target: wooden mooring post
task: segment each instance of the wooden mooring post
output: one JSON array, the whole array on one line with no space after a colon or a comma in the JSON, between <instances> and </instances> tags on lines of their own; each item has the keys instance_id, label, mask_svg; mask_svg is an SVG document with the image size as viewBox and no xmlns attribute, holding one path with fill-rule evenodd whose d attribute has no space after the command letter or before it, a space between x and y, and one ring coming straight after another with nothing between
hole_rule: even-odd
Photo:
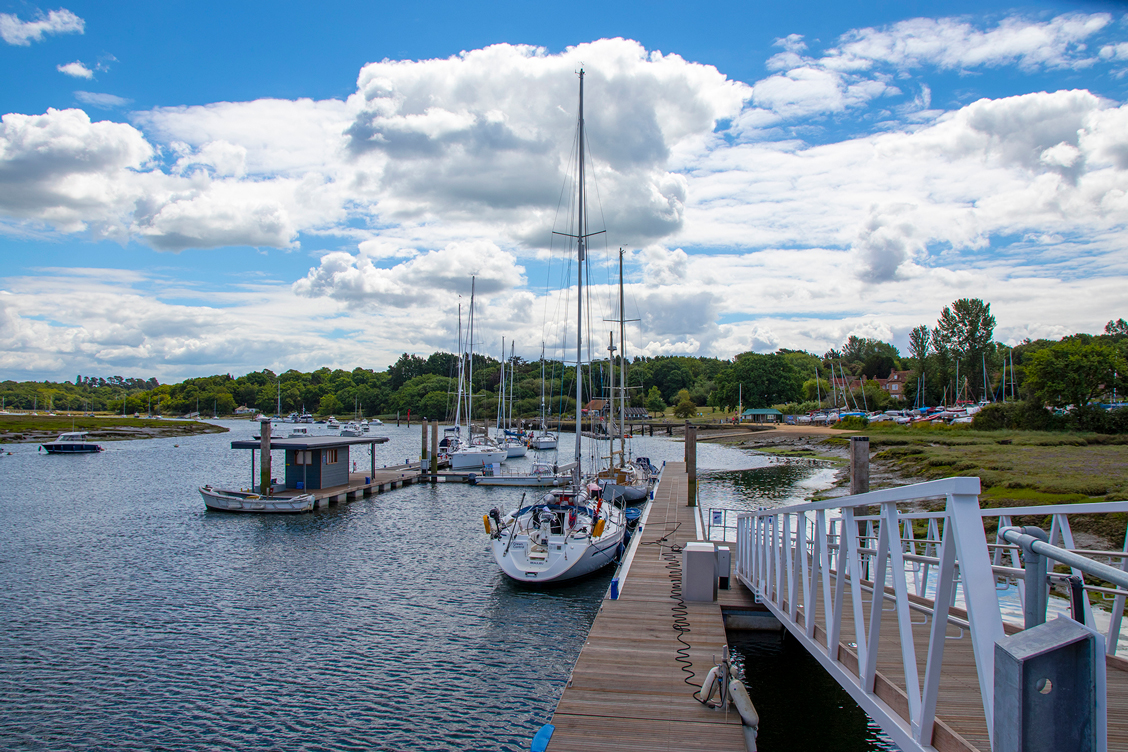
<instances>
[{"instance_id":1,"label":"wooden mooring post","mask_svg":"<svg viewBox=\"0 0 1128 752\"><path fill-rule=\"evenodd\" d=\"M439 421L435 420L431 426L431 448L430 463L431 483L437 482L438 464L438 456L439 436L438 432L439 426Z\"/></svg>"},{"instance_id":2,"label":"wooden mooring post","mask_svg":"<svg viewBox=\"0 0 1128 752\"><path fill-rule=\"evenodd\" d=\"M428 421L425 419L421 421L422 433L422 441L420 463L421 470L427 464L428 458Z\"/></svg>"},{"instance_id":3,"label":"wooden mooring post","mask_svg":"<svg viewBox=\"0 0 1128 752\"><path fill-rule=\"evenodd\" d=\"M684 437L684 456L688 481L688 506L696 506L697 494L696 453L696 428L687 420L685 424Z\"/></svg>"},{"instance_id":4,"label":"wooden mooring post","mask_svg":"<svg viewBox=\"0 0 1128 752\"><path fill-rule=\"evenodd\" d=\"M260 480L261 482L260 493L265 496L270 493L272 468L271 465L271 431L272 425L270 419L265 419L260 422ZM252 466L254 460L252 451Z\"/></svg>"},{"instance_id":5,"label":"wooden mooring post","mask_svg":"<svg viewBox=\"0 0 1128 752\"><path fill-rule=\"evenodd\" d=\"M870 491L869 476L869 438L864 436L852 436L850 443L850 481L851 495L866 493Z\"/></svg>"}]
</instances>

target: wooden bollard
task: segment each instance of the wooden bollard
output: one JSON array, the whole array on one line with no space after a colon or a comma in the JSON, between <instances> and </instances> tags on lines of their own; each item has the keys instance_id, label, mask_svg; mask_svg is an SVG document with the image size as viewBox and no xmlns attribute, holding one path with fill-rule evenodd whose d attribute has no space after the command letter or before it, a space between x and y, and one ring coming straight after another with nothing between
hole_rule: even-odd
<instances>
[{"instance_id":1,"label":"wooden bollard","mask_svg":"<svg viewBox=\"0 0 1128 752\"><path fill-rule=\"evenodd\" d=\"M689 483L688 506L696 506L697 477L696 474L696 428L687 420L685 426L685 438L684 445L686 469Z\"/></svg>"},{"instance_id":2,"label":"wooden bollard","mask_svg":"<svg viewBox=\"0 0 1128 752\"><path fill-rule=\"evenodd\" d=\"M428 459L428 421L425 419L421 421L422 431L422 442L420 468L421 473Z\"/></svg>"},{"instance_id":3,"label":"wooden bollard","mask_svg":"<svg viewBox=\"0 0 1128 752\"><path fill-rule=\"evenodd\" d=\"M861 494L869 492L869 438L864 436L852 436L850 444L850 463L851 495Z\"/></svg>"},{"instance_id":4,"label":"wooden bollard","mask_svg":"<svg viewBox=\"0 0 1128 752\"><path fill-rule=\"evenodd\" d=\"M438 462L438 456L439 434L438 436L439 421L435 420L432 424L431 449L430 461L431 479L432 483L437 482Z\"/></svg>"}]
</instances>

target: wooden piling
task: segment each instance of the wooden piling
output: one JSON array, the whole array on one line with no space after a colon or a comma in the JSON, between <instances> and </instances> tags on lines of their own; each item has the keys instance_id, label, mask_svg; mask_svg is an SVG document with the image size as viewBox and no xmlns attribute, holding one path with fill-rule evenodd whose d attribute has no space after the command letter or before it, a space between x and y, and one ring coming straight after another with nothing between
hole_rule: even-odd
<instances>
[{"instance_id":1,"label":"wooden piling","mask_svg":"<svg viewBox=\"0 0 1128 752\"><path fill-rule=\"evenodd\" d=\"M431 452L430 461L431 483L437 482L438 465L439 423L437 420L432 423L431 429L432 433L431 440Z\"/></svg>"},{"instance_id":2,"label":"wooden piling","mask_svg":"<svg viewBox=\"0 0 1128 752\"><path fill-rule=\"evenodd\" d=\"M688 501L688 506L696 506L697 492L696 457L696 427L686 420L685 427L684 458L689 486Z\"/></svg>"},{"instance_id":3,"label":"wooden piling","mask_svg":"<svg viewBox=\"0 0 1128 752\"><path fill-rule=\"evenodd\" d=\"M425 419L421 421L422 431L421 460L420 468L422 468L426 463L428 459L428 421Z\"/></svg>"},{"instance_id":4,"label":"wooden piling","mask_svg":"<svg viewBox=\"0 0 1128 752\"><path fill-rule=\"evenodd\" d=\"M851 495L866 493L870 490L869 483L869 438L864 436L852 436L850 446L850 461Z\"/></svg>"},{"instance_id":5,"label":"wooden piling","mask_svg":"<svg viewBox=\"0 0 1128 752\"><path fill-rule=\"evenodd\" d=\"M271 431L272 425L270 419L265 419L260 422L260 493L265 496L269 494L271 485Z\"/></svg>"}]
</instances>

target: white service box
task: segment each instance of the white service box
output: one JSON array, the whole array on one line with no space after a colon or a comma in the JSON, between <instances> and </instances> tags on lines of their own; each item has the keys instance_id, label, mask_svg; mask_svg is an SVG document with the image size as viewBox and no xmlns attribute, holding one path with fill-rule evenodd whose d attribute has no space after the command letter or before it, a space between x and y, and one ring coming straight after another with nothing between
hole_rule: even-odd
<instances>
[{"instance_id":1,"label":"white service box","mask_svg":"<svg viewBox=\"0 0 1128 752\"><path fill-rule=\"evenodd\" d=\"M714 602L717 596L716 556L714 544L710 542L691 542L686 544L682 552L682 596L684 601Z\"/></svg>"}]
</instances>

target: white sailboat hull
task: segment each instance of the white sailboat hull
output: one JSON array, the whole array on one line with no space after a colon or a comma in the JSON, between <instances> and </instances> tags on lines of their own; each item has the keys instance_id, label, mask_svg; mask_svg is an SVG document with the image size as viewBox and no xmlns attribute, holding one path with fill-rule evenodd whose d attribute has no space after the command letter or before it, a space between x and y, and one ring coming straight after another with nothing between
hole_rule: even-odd
<instances>
[{"instance_id":1,"label":"white sailboat hull","mask_svg":"<svg viewBox=\"0 0 1128 752\"><path fill-rule=\"evenodd\" d=\"M570 475L550 475L526 473L516 474L489 476L476 476L471 483L475 485L532 487L562 487L569 484L572 479Z\"/></svg>"},{"instance_id":2,"label":"white sailboat hull","mask_svg":"<svg viewBox=\"0 0 1128 752\"><path fill-rule=\"evenodd\" d=\"M542 451L547 450L555 450L557 447L558 441L556 437L552 436L537 436L530 440L530 445L533 449Z\"/></svg>"},{"instance_id":3,"label":"white sailboat hull","mask_svg":"<svg viewBox=\"0 0 1128 752\"><path fill-rule=\"evenodd\" d=\"M617 535L604 534L599 540L590 542L586 539L564 541L549 541L550 554L545 562L533 562L528 557L528 540L514 540L506 554L507 539L503 537L492 542L494 557L503 573L515 581L527 583L558 583L586 576L615 562L618 548L623 538L621 527ZM527 537L517 535L518 539Z\"/></svg>"},{"instance_id":4,"label":"white sailboat hull","mask_svg":"<svg viewBox=\"0 0 1128 752\"><path fill-rule=\"evenodd\" d=\"M503 463L507 457L505 450L476 451L472 450L457 450L449 454L451 470L476 470L481 469L487 465Z\"/></svg>"}]
</instances>

